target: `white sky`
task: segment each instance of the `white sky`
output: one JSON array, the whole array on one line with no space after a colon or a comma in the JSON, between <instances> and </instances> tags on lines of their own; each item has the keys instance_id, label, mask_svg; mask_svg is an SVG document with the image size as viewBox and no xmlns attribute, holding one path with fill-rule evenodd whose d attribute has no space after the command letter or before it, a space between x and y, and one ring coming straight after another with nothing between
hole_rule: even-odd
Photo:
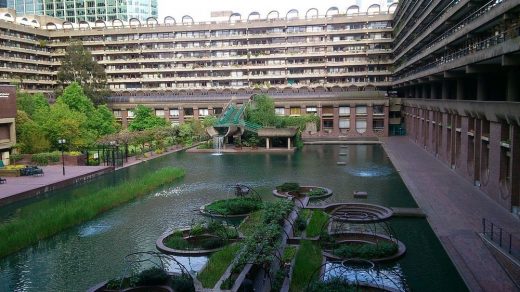
<instances>
[{"instance_id":1,"label":"white sky","mask_svg":"<svg viewBox=\"0 0 520 292\"><path fill-rule=\"evenodd\" d=\"M285 17L285 14L291 9L298 9L300 17L304 16L306 11L311 8L317 8L320 15L324 15L327 9L334 6L338 7L343 14L349 6L357 4L361 6L362 9L370 4L383 4L388 2L385 0L345 0L341 1L337 0L300 0L296 1L292 0L158 0L159 23L167 16L173 16L179 23L183 15L188 15L192 16L195 22L210 20L210 11L220 11L229 10L240 13L243 19L247 19L247 15L253 11L257 11L261 14L261 18L265 18L268 12L272 10L276 10L280 12L280 17Z\"/></svg>"}]
</instances>

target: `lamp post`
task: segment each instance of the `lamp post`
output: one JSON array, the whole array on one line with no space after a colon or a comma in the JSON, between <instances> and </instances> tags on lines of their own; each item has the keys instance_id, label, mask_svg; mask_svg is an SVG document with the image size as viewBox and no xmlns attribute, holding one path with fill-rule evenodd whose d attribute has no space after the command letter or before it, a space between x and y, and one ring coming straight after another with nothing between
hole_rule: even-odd
<instances>
[{"instance_id":1,"label":"lamp post","mask_svg":"<svg viewBox=\"0 0 520 292\"><path fill-rule=\"evenodd\" d=\"M65 176L65 170L64 153L64 145L66 142L66 140L64 139L60 139L59 138L58 143L61 147L62 157L62 166L63 176Z\"/></svg>"}]
</instances>

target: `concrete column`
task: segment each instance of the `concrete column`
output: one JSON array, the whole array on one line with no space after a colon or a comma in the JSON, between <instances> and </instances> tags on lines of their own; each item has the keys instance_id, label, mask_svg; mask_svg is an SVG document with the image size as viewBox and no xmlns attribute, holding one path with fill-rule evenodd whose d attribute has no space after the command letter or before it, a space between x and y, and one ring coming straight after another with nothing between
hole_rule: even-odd
<instances>
[{"instance_id":1,"label":"concrete column","mask_svg":"<svg viewBox=\"0 0 520 292\"><path fill-rule=\"evenodd\" d=\"M421 97L422 99L426 99L429 98L429 93L428 86L427 84L423 84L422 86L421 84L422 90Z\"/></svg>"},{"instance_id":2,"label":"concrete column","mask_svg":"<svg viewBox=\"0 0 520 292\"><path fill-rule=\"evenodd\" d=\"M486 78L487 77L483 74L479 74L477 80L477 100L480 101L484 101L488 99L488 86Z\"/></svg>"},{"instance_id":3,"label":"concrete column","mask_svg":"<svg viewBox=\"0 0 520 292\"><path fill-rule=\"evenodd\" d=\"M126 109L121 109L122 124L122 128L125 129L128 127L128 110Z\"/></svg>"},{"instance_id":4,"label":"concrete column","mask_svg":"<svg viewBox=\"0 0 520 292\"><path fill-rule=\"evenodd\" d=\"M164 110L164 117L167 122L171 121L170 120L169 113L169 109L170 108L166 107L162 110Z\"/></svg>"},{"instance_id":5,"label":"concrete column","mask_svg":"<svg viewBox=\"0 0 520 292\"><path fill-rule=\"evenodd\" d=\"M373 124L373 106L371 105L367 105L367 126L365 134L372 135L374 135Z\"/></svg>"},{"instance_id":6,"label":"concrete column","mask_svg":"<svg viewBox=\"0 0 520 292\"><path fill-rule=\"evenodd\" d=\"M179 118L179 123L183 123L184 121L184 108L180 106L179 105L178 111L179 109L179 113L178 120Z\"/></svg>"},{"instance_id":7,"label":"concrete column","mask_svg":"<svg viewBox=\"0 0 520 292\"><path fill-rule=\"evenodd\" d=\"M266 149L270 149L270 138L266 138Z\"/></svg>"},{"instance_id":8,"label":"concrete column","mask_svg":"<svg viewBox=\"0 0 520 292\"><path fill-rule=\"evenodd\" d=\"M511 156L510 172L511 176L511 206L520 206L520 127L513 124L510 131L511 143L510 142Z\"/></svg>"},{"instance_id":9,"label":"concrete column","mask_svg":"<svg viewBox=\"0 0 520 292\"><path fill-rule=\"evenodd\" d=\"M339 125L339 109L338 105L334 105L333 108L333 135L338 136L339 136L340 132Z\"/></svg>"},{"instance_id":10,"label":"concrete column","mask_svg":"<svg viewBox=\"0 0 520 292\"><path fill-rule=\"evenodd\" d=\"M291 138L289 137L287 138L288 146L289 151L291 148Z\"/></svg>"},{"instance_id":11,"label":"concrete column","mask_svg":"<svg viewBox=\"0 0 520 292\"><path fill-rule=\"evenodd\" d=\"M441 94L441 98L444 99L448 99L449 97L449 81L445 79L442 82Z\"/></svg>"},{"instance_id":12,"label":"concrete column","mask_svg":"<svg viewBox=\"0 0 520 292\"><path fill-rule=\"evenodd\" d=\"M193 107L193 116L196 121L197 119L198 121L199 117L198 107Z\"/></svg>"},{"instance_id":13,"label":"concrete column","mask_svg":"<svg viewBox=\"0 0 520 292\"><path fill-rule=\"evenodd\" d=\"M507 101L515 102L519 102L520 100L520 86L519 77L520 71L518 67L513 67L515 68L510 68L507 73Z\"/></svg>"},{"instance_id":14,"label":"concrete column","mask_svg":"<svg viewBox=\"0 0 520 292\"><path fill-rule=\"evenodd\" d=\"M464 100L465 98L465 80L461 78L460 78L456 80L457 85L457 89L456 98L458 100Z\"/></svg>"},{"instance_id":15,"label":"concrete column","mask_svg":"<svg viewBox=\"0 0 520 292\"><path fill-rule=\"evenodd\" d=\"M414 90L415 92L413 97L416 98L420 98L421 96L420 85L416 84L415 86L414 84Z\"/></svg>"}]
</instances>

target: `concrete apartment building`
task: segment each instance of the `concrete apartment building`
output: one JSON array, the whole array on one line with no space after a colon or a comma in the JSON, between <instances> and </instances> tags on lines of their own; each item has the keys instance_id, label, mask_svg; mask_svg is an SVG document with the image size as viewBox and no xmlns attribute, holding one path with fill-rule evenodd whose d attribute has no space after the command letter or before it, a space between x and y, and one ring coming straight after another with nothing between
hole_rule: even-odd
<instances>
[{"instance_id":1,"label":"concrete apartment building","mask_svg":"<svg viewBox=\"0 0 520 292\"><path fill-rule=\"evenodd\" d=\"M16 109L16 90L15 86L7 85L0 85L0 159L5 165L9 164L10 151L12 147L16 144L16 131L15 127Z\"/></svg>"},{"instance_id":2,"label":"concrete apartment building","mask_svg":"<svg viewBox=\"0 0 520 292\"><path fill-rule=\"evenodd\" d=\"M155 113L176 125L186 119L221 113L231 99L240 104L256 93L267 93L275 98L276 113L282 115L298 115L313 112L321 117L321 129L316 133L306 133L308 138L384 137L403 127L411 138L484 191L508 210L518 214L520 203L520 102L518 75L520 57L519 18L520 0L485 1L461 0L404 1L389 6L389 10L382 10L379 5L371 5L363 12L357 6L300 12L293 9L284 14L274 10L264 16L252 11L249 15L231 14L225 22L196 22L190 17L123 21L119 20L72 23L50 18L19 16L12 10L1 10L0 18L0 84L16 83L26 91L53 93L60 58L71 40L81 40L99 63L105 66L113 95L108 99L115 115L125 126L132 117L132 109L138 104L144 104L155 109Z\"/></svg>"}]
</instances>

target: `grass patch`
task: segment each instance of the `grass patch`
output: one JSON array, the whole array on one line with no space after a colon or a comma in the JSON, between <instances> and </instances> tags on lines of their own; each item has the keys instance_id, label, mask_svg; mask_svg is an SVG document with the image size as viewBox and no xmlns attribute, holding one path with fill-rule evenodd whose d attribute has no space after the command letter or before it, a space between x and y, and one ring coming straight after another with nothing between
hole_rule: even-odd
<instances>
[{"instance_id":1,"label":"grass patch","mask_svg":"<svg viewBox=\"0 0 520 292\"><path fill-rule=\"evenodd\" d=\"M262 224L263 214L263 210L262 210L252 213L241 223L239 227L239 231L245 236L251 236L257 228L259 226Z\"/></svg>"},{"instance_id":2,"label":"grass patch","mask_svg":"<svg viewBox=\"0 0 520 292\"><path fill-rule=\"evenodd\" d=\"M306 230L306 233L307 237L315 237L320 235L322 230L324 227L329 218L328 214L322 211L318 211L317 210L313 211L312 216Z\"/></svg>"},{"instance_id":3,"label":"grass patch","mask_svg":"<svg viewBox=\"0 0 520 292\"><path fill-rule=\"evenodd\" d=\"M165 239L164 242L165 246L173 249L186 250L203 250L219 248L227 244L229 240L238 238L238 233L235 228L229 227L218 221L212 221L205 224L201 223L195 225L188 231L177 230Z\"/></svg>"},{"instance_id":4,"label":"grass patch","mask_svg":"<svg viewBox=\"0 0 520 292\"><path fill-rule=\"evenodd\" d=\"M352 258L371 259L375 259L382 258L394 255L398 252L398 245L394 243L386 242L380 242L376 244L342 244L337 248L333 250L333 254L338 256L342 258Z\"/></svg>"},{"instance_id":5,"label":"grass patch","mask_svg":"<svg viewBox=\"0 0 520 292\"><path fill-rule=\"evenodd\" d=\"M294 225L294 235L298 237L301 236L302 232L306 229L308 220L312 214L311 210L307 209L301 209L300 213L299 213Z\"/></svg>"},{"instance_id":6,"label":"grass patch","mask_svg":"<svg viewBox=\"0 0 520 292\"><path fill-rule=\"evenodd\" d=\"M286 247L282 256L282 261L285 263L290 263L295 256L298 249L297 246L286 246Z\"/></svg>"},{"instance_id":7,"label":"grass patch","mask_svg":"<svg viewBox=\"0 0 520 292\"><path fill-rule=\"evenodd\" d=\"M239 244L233 244L226 247L222 250L215 253L211 255L207 264L203 270L197 276L204 288L213 288L217 282L222 276L235 257L239 249Z\"/></svg>"},{"instance_id":8,"label":"grass patch","mask_svg":"<svg viewBox=\"0 0 520 292\"><path fill-rule=\"evenodd\" d=\"M261 209L263 204L261 200L256 199L252 198L242 198L238 197L224 200L219 200L212 203L206 206L206 210L212 213L223 215L232 215L247 214Z\"/></svg>"},{"instance_id":9,"label":"grass patch","mask_svg":"<svg viewBox=\"0 0 520 292\"><path fill-rule=\"evenodd\" d=\"M43 239L47 238L73 226L92 219L102 213L134 199L148 194L154 190L175 180L184 176L185 173L183 169L171 167L166 167L144 176L140 178L124 182L116 186L107 188L69 201L60 203L45 209L34 210L34 212L27 213L8 222L0 225L0 258L22 249Z\"/></svg>"},{"instance_id":10,"label":"grass patch","mask_svg":"<svg viewBox=\"0 0 520 292\"><path fill-rule=\"evenodd\" d=\"M294 292L297 291L304 291L306 287L310 280L317 280L319 275L316 271L322 264L322 257L321 248L316 244L310 241L306 240L301 240L300 247L296 254L295 264L292 276L290 291Z\"/></svg>"}]
</instances>

